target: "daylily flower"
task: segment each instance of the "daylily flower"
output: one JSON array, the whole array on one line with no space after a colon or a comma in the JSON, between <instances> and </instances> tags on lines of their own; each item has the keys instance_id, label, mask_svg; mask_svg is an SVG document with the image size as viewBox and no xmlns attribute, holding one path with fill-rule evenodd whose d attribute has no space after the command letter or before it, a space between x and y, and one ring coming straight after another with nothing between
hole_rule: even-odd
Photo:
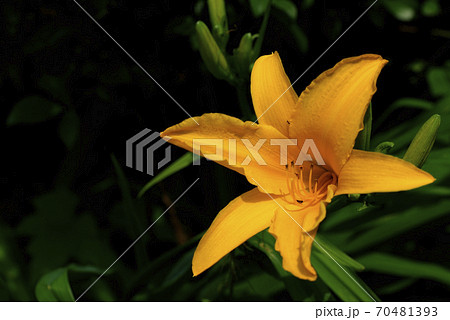
<instances>
[{"instance_id":1,"label":"daylily flower","mask_svg":"<svg viewBox=\"0 0 450 320\"><path fill-rule=\"evenodd\" d=\"M192 152L194 139L223 139L223 157L215 161L246 176L248 180L255 188L231 201L217 216L201 240L194 254L192 268L194 277L206 270L231 251L257 233L267 228L276 239L275 249L280 252L283 260L283 268L299 278L313 281L318 277L310 262L311 246L321 221L325 218L327 205L334 196L343 194L383 192L392 192L413 189L433 182L435 178L406 161L384 154L353 149L355 139L363 127L363 119L369 103L376 90L376 81L381 70L387 62L381 56L370 54L344 59L333 68L324 72L307 87L298 98L284 70L277 52L259 58L254 65L251 77L251 91L255 112L259 119L259 125L222 114L208 114L181 122L161 133L161 137L170 138L169 142ZM258 151L267 165L262 165L254 161L244 161L250 153L244 142L246 138L254 147L260 139L297 139L297 145L288 146L287 153L278 145L264 143ZM306 139L313 139L325 163L322 167L314 160L296 164L300 149ZM200 153L207 158L216 152L216 146L203 146ZM231 147L230 140L236 140L236 152ZM280 164L281 157L286 157L288 165Z\"/></svg>"}]
</instances>

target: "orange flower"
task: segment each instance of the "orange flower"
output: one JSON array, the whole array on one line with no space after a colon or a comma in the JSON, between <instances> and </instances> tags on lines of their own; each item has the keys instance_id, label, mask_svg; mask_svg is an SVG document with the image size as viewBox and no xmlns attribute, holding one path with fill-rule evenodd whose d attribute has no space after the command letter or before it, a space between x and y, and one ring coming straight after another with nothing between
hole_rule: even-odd
<instances>
[{"instance_id":1,"label":"orange flower","mask_svg":"<svg viewBox=\"0 0 450 320\"><path fill-rule=\"evenodd\" d=\"M376 80L386 61L381 56L370 54L344 59L333 68L324 72L298 97L285 73L278 53L259 57L255 63L251 77L251 91L255 112L259 119L259 125L222 114L208 114L187 120L164 131L160 136L170 138L169 142L192 152L195 139L221 139L226 142L222 146L223 158L213 158L218 163L245 175L256 188L234 199L220 212L201 240L194 255L192 267L194 275L198 275L255 234L267 228L276 239L275 249L280 252L283 259L283 268L302 279L315 280L317 275L310 262L311 246L321 221L325 218L327 205L335 195L357 193L388 192L407 190L434 182L434 178L406 161L384 154L353 149L355 139L363 126L363 119L368 105L376 89ZM265 143L257 150L266 165L262 165L255 161L245 161L249 155L248 142L254 146L262 139L297 139L297 145L291 145L284 154L280 145ZM314 165L314 160L298 164L297 158L306 139L313 140L325 162L323 166ZM201 154L209 159L217 151L215 146L202 146ZM280 160L284 156L289 165L283 165ZM229 140L237 141L230 145Z\"/></svg>"}]
</instances>

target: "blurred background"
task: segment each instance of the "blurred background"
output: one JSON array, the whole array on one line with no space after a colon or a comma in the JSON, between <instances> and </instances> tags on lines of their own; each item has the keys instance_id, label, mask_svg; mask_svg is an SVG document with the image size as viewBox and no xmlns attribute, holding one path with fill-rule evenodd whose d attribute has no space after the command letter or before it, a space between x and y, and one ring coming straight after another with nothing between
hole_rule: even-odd
<instances>
[{"instance_id":1,"label":"blurred background","mask_svg":"<svg viewBox=\"0 0 450 320\"><path fill-rule=\"evenodd\" d=\"M246 179L236 173L204 160L201 166L191 166L182 160L167 173L168 177L142 190L152 177L125 166L125 141L146 127L159 132L189 117L72 1L25 1L4 1L0 9L0 80L2 165L0 175L0 301L70 301L77 297L199 176L199 182L182 198L81 299L87 301L262 301L320 301L359 300L345 284L323 274L315 284L280 275L265 254L248 244L243 245L206 273L192 279L190 263L199 236L228 202L251 188ZM441 114L441 123L433 150L423 168L438 179L434 185L408 192L357 198L340 197L337 204L331 204L328 217L318 231L328 242L366 267L363 271L355 267L359 279L383 301L446 301L450 293L450 261L448 257L450 238L450 56L450 8L447 0L379 0L294 86L298 94L318 75L344 58L367 53L379 54L389 60L378 81L378 90L372 101L373 119L371 151L381 142L394 142L389 153L402 157L412 139L425 121L434 114ZM199 52L202 45L195 22L201 20L212 30L207 1L169 1L79 0L83 7L193 116L211 112L219 112L249 120L253 119L248 80L252 59L242 69L238 63L232 65L233 80L213 76ZM259 1L231 0L226 2L228 42L219 49L231 62L245 33L261 34L252 40L253 53L261 55L277 51L292 82L350 26L374 1L288 0ZM172 146L172 159L181 158L186 152Z\"/></svg>"}]
</instances>

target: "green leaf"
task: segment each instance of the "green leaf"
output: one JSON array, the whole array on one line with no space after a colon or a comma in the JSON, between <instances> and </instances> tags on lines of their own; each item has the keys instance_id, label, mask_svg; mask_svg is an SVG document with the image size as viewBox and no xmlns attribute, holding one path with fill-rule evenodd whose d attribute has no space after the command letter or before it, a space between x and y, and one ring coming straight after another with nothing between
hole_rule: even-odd
<instances>
[{"instance_id":1,"label":"green leaf","mask_svg":"<svg viewBox=\"0 0 450 320\"><path fill-rule=\"evenodd\" d=\"M266 231L262 231L248 240L247 242L259 250L266 254L266 255L273 264L276 270L280 276L288 276L291 274L282 268L282 263L281 256L274 248L275 244L275 240L271 234Z\"/></svg>"},{"instance_id":2,"label":"green leaf","mask_svg":"<svg viewBox=\"0 0 450 320\"><path fill-rule=\"evenodd\" d=\"M351 221L359 218L365 214L357 210L361 207L361 202L353 202L337 210L331 214L327 215L327 218L321 223L320 227L321 231L327 231L327 232L331 230L338 229L342 230L342 227L346 225ZM328 213L328 207L327 210Z\"/></svg>"},{"instance_id":3,"label":"green leaf","mask_svg":"<svg viewBox=\"0 0 450 320\"><path fill-rule=\"evenodd\" d=\"M396 293L410 286L416 282L418 280L411 278L404 278L397 281L393 282L392 282L378 289L377 292L381 295L388 295Z\"/></svg>"},{"instance_id":4,"label":"green leaf","mask_svg":"<svg viewBox=\"0 0 450 320\"><path fill-rule=\"evenodd\" d=\"M422 14L425 16L429 17L433 17L439 15L441 12L442 11L440 5L439 0L425 0L427 1L423 2L421 9Z\"/></svg>"},{"instance_id":5,"label":"green leaf","mask_svg":"<svg viewBox=\"0 0 450 320\"><path fill-rule=\"evenodd\" d=\"M443 96L449 94L450 90L450 79L448 73L444 68L438 67L431 67L428 71L426 75L429 87L432 95L436 97Z\"/></svg>"},{"instance_id":6,"label":"green leaf","mask_svg":"<svg viewBox=\"0 0 450 320\"><path fill-rule=\"evenodd\" d=\"M188 152L175 161L158 174L145 185L139 192L137 196L138 199L142 197L150 188L172 175L192 164L195 158L200 157L190 152Z\"/></svg>"},{"instance_id":7,"label":"green leaf","mask_svg":"<svg viewBox=\"0 0 450 320\"><path fill-rule=\"evenodd\" d=\"M263 15L267 8L270 2L270 0L249 0L250 4L250 8L252 12L255 17L259 17Z\"/></svg>"},{"instance_id":8,"label":"green leaf","mask_svg":"<svg viewBox=\"0 0 450 320\"><path fill-rule=\"evenodd\" d=\"M414 0L384 0L383 3L387 10L396 18L401 21L411 21L415 17L416 13L417 2Z\"/></svg>"},{"instance_id":9,"label":"green leaf","mask_svg":"<svg viewBox=\"0 0 450 320\"><path fill-rule=\"evenodd\" d=\"M300 53L305 54L308 50L308 38L303 30L299 26L296 20L286 19L285 15L281 11L274 10L273 15L278 21L286 31L289 36L293 41L297 48Z\"/></svg>"},{"instance_id":10,"label":"green leaf","mask_svg":"<svg viewBox=\"0 0 450 320\"><path fill-rule=\"evenodd\" d=\"M302 54L306 54L308 50L308 38L303 30L295 23L286 24L290 34L293 38L294 39L298 49Z\"/></svg>"},{"instance_id":11,"label":"green leaf","mask_svg":"<svg viewBox=\"0 0 450 320\"><path fill-rule=\"evenodd\" d=\"M436 138L437 141L446 141L450 142L450 140L447 136L450 131L450 96L442 99L430 110L423 112L414 118L407 121L402 122L397 126L391 129L379 133L373 137L374 145L378 144L384 141L391 141L395 143L395 149L394 154L397 154L404 149L406 149L416 134L418 129L432 116L438 113L441 117L441 124L440 129Z\"/></svg>"},{"instance_id":12,"label":"green leaf","mask_svg":"<svg viewBox=\"0 0 450 320\"><path fill-rule=\"evenodd\" d=\"M353 259L339 249L323 236L318 234L315 238L315 242L313 244L314 247L321 252L327 255L329 254L336 262L340 264L348 267L356 271L362 271L365 269L363 265L357 261Z\"/></svg>"},{"instance_id":13,"label":"green leaf","mask_svg":"<svg viewBox=\"0 0 450 320\"><path fill-rule=\"evenodd\" d=\"M248 243L265 254L269 259L277 272L279 276L284 283L287 290L294 301L329 301L332 297L331 293L322 281L319 279L314 282L299 279L295 277L290 273L283 269L281 255L274 249L275 241L273 236L265 230L256 235L248 240Z\"/></svg>"},{"instance_id":14,"label":"green leaf","mask_svg":"<svg viewBox=\"0 0 450 320\"><path fill-rule=\"evenodd\" d=\"M432 102L425 100L416 98L404 97L406 98L401 98L397 100L388 107L378 118L374 126L376 129L395 111L401 108L408 108L426 110L431 110L434 105Z\"/></svg>"},{"instance_id":15,"label":"green leaf","mask_svg":"<svg viewBox=\"0 0 450 320\"><path fill-rule=\"evenodd\" d=\"M372 301L379 301L379 299L371 289L349 268L344 265L339 264L328 255L318 250L316 246L314 246L311 255L311 262L319 277L339 298L346 302L363 301L369 302Z\"/></svg>"},{"instance_id":16,"label":"green leaf","mask_svg":"<svg viewBox=\"0 0 450 320\"><path fill-rule=\"evenodd\" d=\"M161 288L168 287L174 284L178 281L185 275L190 272L191 272L191 268L193 256L195 251L195 248L187 252L179 258L173 266L161 285Z\"/></svg>"},{"instance_id":17,"label":"green leaf","mask_svg":"<svg viewBox=\"0 0 450 320\"><path fill-rule=\"evenodd\" d=\"M74 302L75 300L69 281L68 272L68 268L60 268L44 275L38 282L35 289L36 298L40 301L53 302L57 302L61 301L66 302Z\"/></svg>"},{"instance_id":18,"label":"green leaf","mask_svg":"<svg viewBox=\"0 0 450 320\"><path fill-rule=\"evenodd\" d=\"M448 148L444 148L436 150L432 150L426 162L423 167L423 170L428 172L434 176L438 181L446 179L450 176L450 166L448 165L450 162L450 147L446 147Z\"/></svg>"},{"instance_id":19,"label":"green leaf","mask_svg":"<svg viewBox=\"0 0 450 320\"><path fill-rule=\"evenodd\" d=\"M313 252L311 260L318 273L320 279L318 283L323 282L344 301L373 301L370 296L376 297L374 293L357 277L352 269L359 270L365 269L360 263L352 259L333 245L322 236L316 236L316 241L313 246ZM320 284L313 290L307 283L294 277L282 267L282 258L274 248L275 239L266 230L248 240L249 243L263 252L268 256L277 271L285 282L286 288L294 300L310 301L319 300L321 295L325 297L323 289L320 289ZM310 296L305 296L305 287L310 291Z\"/></svg>"},{"instance_id":20,"label":"green leaf","mask_svg":"<svg viewBox=\"0 0 450 320\"><path fill-rule=\"evenodd\" d=\"M387 253L373 252L359 257L358 260L365 265L368 271L373 271L379 273L388 274L403 277L409 277L433 280L450 286L450 270L439 265L431 263L414 260L392 255Z\"/></svg>"},{"instance_id":21,"label":"green leaf","mask_svg":"<svg viewBox=\"0 0 450 320\"><path fill-rule=\"evenodd\" d=\"M311 7L314 4L315 0L305 0L301 1L301 6L303 9L307 9Z\"/></svg>"},{"instance_id":22,"label":"green leaf","mask_svg":"<svg viewBox=\"0 0 450 320\"><path fill-rule=\"evenodd\" d=\"M166 252L165 253L146 265L136 276L129 281L126 294L126 297L130 297L136 293L138 289L151 283L154 287L161 288L161 283L166 280L169 284L174 283L169 279L177 278L183 268L182 265L177 266L176 271L172 271L172 268L167 268L167 266L174 266L174 261L178 261L180 257L184 257L184 264L193 250L194 247L205 233L200 233L184 244L176 247ZM188 264L190 270L191 263ZM171 272L172 276L168 276Z\"/></svg>"},{"instance_id":23,"label":"green leaf","mask_svg":"<svg viewBox=\"0 0 450 320\"><path fill-rule=\"evenodd\" d=\"M91 266L90 266L72 264L66 267L59 268L43 275L39 280L35 288L35 294L38 301L43 302L71 302L75 301L69 279L69 273L86 274L92 274L99 275L103 272L101 269Z\"/></svg>"},{"instance_id":24,"label":"green leaf","mask_svg":"<svg viewBox=\"0 0 450 320\"><path fill-rule=\"evenodd\" d=\"M59 105L39 96L31 96L23 99L14 105L8 117L6 122L7 126L11 126L19 124L29 124L42 122L50 119L60 114L63 108Z\"/></svg>"},{"instance_id":25,"label":"green leaf","mask_svg":"<svg viewBox=\"0 0 450 320\"><path fill-rule=\"evenodd\" d=\"M117 178L117 182L119 186L121 193L123 201L123 211L124 215L130 217L126 219L128 223L130 236L133 238L138 238L144 230L143 226L146 224L143 218L143 214L142 210L139 211L140 208L134 200L131 195L131 189L128 181L122 168L114 155L115 154L111 154L111 159ZM148 257L146 251L145 246L143 241L139 241L133 248L135 252L137 262L139 266L142 266L148 262Z\"/></svg>"},{"instance_id":26,"label":"green leaf","mask_svg":"<svg viewBox=\"0 0 450 320\"><path fill-rule=\"evenodd\" d=\"M77 261L83 264L92 264L105 267L116 258L107 241L101 237L97 224L92 214L77 212L79 198L69 190L61 187L35 198L33 204L35 211L23 218L17 229L18 235L29 238L26 250L30 257L29 269L31 274L31 278L35 279L47 271L65 265L71 261Z\"/></svg>"},{"instance_id":27,"label":"green leaf","mask_svg":"<svg viewBox=\"0 0 450 320\"><path fill-rule=\"evenodd\" d=\"M392 111L397 109L400 108L411 108L427 110L431 110L433 107L433 103L429 101L421 99L416 98L404 97L406 98L401 98L392 103L389 109L393 109Z\"/></svg>"},{"instance_id":28,"label":"green leaf","mask_svg":"<svg viewBox=\"0 0 450 320\"><path fill-rule=\"evenodd\" d=\"M276 278L265 272L255 272L250 274L241 276L242 280L237 283L233 285L233 301L273 301L274 297L279 293L283 291L285 287L283 282ZM238 270L241 272L243 270ZM245 276L245 279L242 278Z\"/></svg>"},{"instance_id":29,"label":"green leaf","mask_svg":"<svg viewBox=\"0 0 450 320\"><path fill-rule=\"evenodd\" d=\"M358 226L350 233L346 233L345 240L342 240L346 252L351 252L362 251L388 240L398 235L423 225L431 221L448 214L448 209L450 205L450 200L435 197L431 200L428 194L420 196L418 192L410 192L401 198L397 193L397 199L389 205L384 207L381 212L382 216L374 220L371 220ZM415 202L415 206L411 206L407 209L402 211L402 204L410 202L412 198ZM419 201L428 201L424 204L420 204ZM372 208L373 212L376 212L378 208Z\"/></svg>"}]
</instances>

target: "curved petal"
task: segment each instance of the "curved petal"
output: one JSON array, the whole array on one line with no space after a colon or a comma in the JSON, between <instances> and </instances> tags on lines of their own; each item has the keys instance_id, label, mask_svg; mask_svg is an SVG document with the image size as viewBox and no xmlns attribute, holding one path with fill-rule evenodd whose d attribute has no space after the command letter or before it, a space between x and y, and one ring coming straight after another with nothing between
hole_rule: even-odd
<instances>
[{"instance_id":1,"label":"curved petal","mask_svg":"<svg viewBox=\"0 0 450 320\"><path fill-rule=\"evenodd\" d=\"M194 254L192 268L194 276L198 275L210 267L231 251L257 233L269 227L275 211L278 206L267 194L259 192L256 188L232 200L217 216L210 227L202 238Z\"/></svg>"},{"instance_id":2,"label":"curved petal","mask_svg":"<svg viewBox=\"0 0 450 320\"><path fill-rule=\"evenodd\" d=\"M286 182L286 169L280 158L280 145L271 145L271 139L288 139L272 126L255 124L251 122L244 122L236 118L221 114L204 114L203 116L188 119L179 124L167 129L160 135L171 143L195 153L199 153L203 156L220 164L244 174L250 183L257 185L252 178L256 179L267 192L278 194L283 191L287 193ZM294 151L295 146L291 146L290 150ZM196 146L197 152L193 147Z\"/></svg>"},{"instance_id":3,"label":"curved petal","mask_svg":"<svg viewBox=\"0 0 450 320\"><path fill-rule=\"evenodd\" d=\"M288 135L288 120L295 107L298 97L291 85L290 81L284 70L279 54L276 51L274 54L262 56L256 60L251 73L251 93L254 107L259 123L273 126L286 136Z\"/></svg>"},{"instance_id":4,"label":"curved petal","mask_svg":"<svg viewBox=\"0 0 450 320\"><path fill-rule=\"evenodd\" d=\"M312 266L310 261L311 247L318 229L319 223L325 218L326 212L325 203L320 202L312 206L307 207L300 211L292 211L278 207L271 225L269 231L276 239L275 249L280 252L283 260L283 268L299 278L312 281L316 280L317 276L316 272Z\"/></svg>"},{"instance_id":5,"label":"curved petal","mask_svg":"<svg viewBox=\"0 0 450 320\"><path fill-rule=\"evenodd\" d=\"M338 179L338 186L336 194L368 193L377 192L391 192L407 190L423 186L431 183L436 180L428 173L401 159L380 153L363 151L355 149L342 169Z\"/></svg>"},{"instance_id":6,"label":"curved petal","mask_svg":"<svg viewBox=\"0 0 450 320\"><path fill-rule=\"evenodd\" d=\"M388 62L378 55L368 54L360 56L344 59L333 68L324 72L310 84L300 96L295 109L290 120L289 137L300 139L313 139L327 166L338 175L351 152L358 133L363 127L363 119L368 105L373 95L376 91L376 81L381 69Z\"/></svg>"}]
</instances>

